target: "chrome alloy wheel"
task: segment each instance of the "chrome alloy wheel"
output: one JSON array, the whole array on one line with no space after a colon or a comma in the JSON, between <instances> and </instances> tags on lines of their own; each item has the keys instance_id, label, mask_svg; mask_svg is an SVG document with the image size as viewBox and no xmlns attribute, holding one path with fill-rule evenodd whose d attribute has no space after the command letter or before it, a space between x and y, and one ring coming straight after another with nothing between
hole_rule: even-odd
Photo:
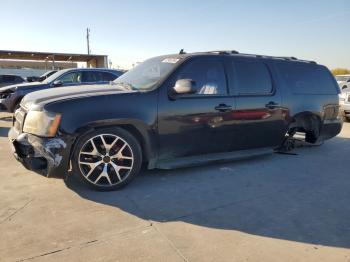
<instances>
[{"instance_id":1,"label":"chrome alloy wheel","mask_svg":"<svg viewBox=\"0 0 350 262\"><path fill-rule=\"evenodd\" d=\"M129 175L134 163L134 159L132 150L130 146L125 140L118 136L113 134L100 134L100 135L90 138L81 148L78 161L80 170L84 177L86 179L91 183L98 186L105 186L107 187L117 185L126 179Z\"/></svg>"}]
</instances>

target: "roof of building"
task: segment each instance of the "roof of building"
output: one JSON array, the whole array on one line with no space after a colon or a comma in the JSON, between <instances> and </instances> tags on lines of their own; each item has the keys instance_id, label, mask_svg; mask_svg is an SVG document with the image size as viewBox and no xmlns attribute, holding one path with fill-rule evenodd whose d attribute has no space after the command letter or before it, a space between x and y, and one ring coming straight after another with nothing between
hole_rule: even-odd
<instances>
[{"instance_id":1,"label":"roof of building","mask_svg":"<svg viewBox=\"0 0 350 262\"><path fill-rule=\"evenodd\" d=\"M47 52L42 52L24 51L2 50L0 50L0 59L26 60L46 60L65 61L82 62L86 62L96 58L108 57L106 55L84 54L65 53Z\"/></svg>"}]
</instances>

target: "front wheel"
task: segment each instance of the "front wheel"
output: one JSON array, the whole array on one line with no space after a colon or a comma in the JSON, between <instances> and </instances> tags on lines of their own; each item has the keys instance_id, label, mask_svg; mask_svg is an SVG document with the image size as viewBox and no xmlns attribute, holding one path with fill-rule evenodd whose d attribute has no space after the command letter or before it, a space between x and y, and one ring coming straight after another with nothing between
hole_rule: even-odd
<instances>
[{"instance_id":1,"label":"front wheel","mask_svg":"<svg viewBox=\"0 0 350 262\"><path fill-rule=\"evenodd\" d=\"M135 137L125 130L121 128L116 127L114 128L101 128L85 134L81 136L78 140L73 153L72 162L73 174L81 181L86 183L96 190L106 191L115 190L124 186L130 182L139 172L142 162L142 154L140 145Z\"/></svg>"}]
</instances>

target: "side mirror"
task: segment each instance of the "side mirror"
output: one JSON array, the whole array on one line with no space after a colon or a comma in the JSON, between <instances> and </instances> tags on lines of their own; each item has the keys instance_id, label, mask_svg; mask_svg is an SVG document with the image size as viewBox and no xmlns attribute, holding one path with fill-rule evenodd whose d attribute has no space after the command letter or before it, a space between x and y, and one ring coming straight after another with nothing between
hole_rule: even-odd
<instances>
[{"instance_id":1,"label":"side mirror","mask_svg":"<svg viewBox=\"0 0 350 262\"><path fill-rule=\"evenodd\" d=\"M63 85L62 81L58 80L57 80L53 82L53 86L56 87L62 86Z\"/></svg>"},{"instance_id":2,"label":"side mirror","mask_svg":"<svg viewBox=\"0 0 350 262\"><path fill-rule=\"evenodd\" d=\"M177 80L174 87L173 88L174 93L177 94L192 94L196 92L197 91L195 87L195 83L193 80L189 79L179 79L181 80Z\"/></svg>"}]
</instances>

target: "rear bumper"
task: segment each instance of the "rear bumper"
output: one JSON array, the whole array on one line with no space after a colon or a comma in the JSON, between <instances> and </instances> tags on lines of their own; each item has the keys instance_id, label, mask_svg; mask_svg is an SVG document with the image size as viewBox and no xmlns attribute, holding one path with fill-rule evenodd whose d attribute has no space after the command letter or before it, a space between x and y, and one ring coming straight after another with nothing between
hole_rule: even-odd
<instances>
[{"instance_id":1,"label":"rear bumper","mask_svg":"<svg viewBox=\"0 0 350 262\"><path fill-rule=\"evenodd\" d=\"M343 123L341 119L338 119L334 120L324 120L321 130L319 140L323 141L334 137L340 133L342 128Z\"/></svg>"},{"instance_id":2,"label":"rear bumper","mask_svg":"<svg viewBox=\"0 0 350 262\"><path fill-rule=\"evenodd\" d=\"M9 133L9 139L12 146L14 156L26 168L48 177L64 177L67 173L69 165L70 147L69 138L66 142L63 138L43 138L33 135L25 133L20 134L12 127Z\"/></svg>"}]
</instances>

